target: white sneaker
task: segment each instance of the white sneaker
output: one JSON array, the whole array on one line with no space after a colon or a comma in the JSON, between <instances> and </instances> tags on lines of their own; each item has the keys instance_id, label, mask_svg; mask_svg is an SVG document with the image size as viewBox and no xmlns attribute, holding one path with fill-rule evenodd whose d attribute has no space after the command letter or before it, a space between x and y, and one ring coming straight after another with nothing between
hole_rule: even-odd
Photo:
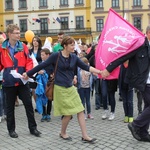
<instances>
[{"instance_id":1,"label":"white sneaker","mask_svg":"<svg viewBox=\"0 0 150 150\"><path fill-rule=\"evenodd\" d=\"M0 115L0 124L2 121L2 117Z\"/></svg>"},{"instance_id":2,"label":"white sneaker","mask_svg":"<svg viewBox=\"0 0 150 150\"><path fill-rule=\"evenodd\" d=\"M114 113L111 112L109 117L108 120L110 120L110 121L114 119L115 117Z\"/></svg>"},{"instance_id":3,"label":"white sneaker","mask_svg":"<svg viewBox=\"0 0 150 150\"><path fill-rule=\"evenodd\" d=\"M87 120L87 116L88 115L84 114L85 118L85 120Z\"/></svg>"},{"instance_id":4,"label":"white sneaker","mask_svg":"<svg viewBox=\"0 0 150 150\"><path fill-rule=\"evenodd\" d=\"M103 120L107 118L108 116L108 110L104 110L104 115L103 113L102 118Z\"/></svg>"}]
</instances>

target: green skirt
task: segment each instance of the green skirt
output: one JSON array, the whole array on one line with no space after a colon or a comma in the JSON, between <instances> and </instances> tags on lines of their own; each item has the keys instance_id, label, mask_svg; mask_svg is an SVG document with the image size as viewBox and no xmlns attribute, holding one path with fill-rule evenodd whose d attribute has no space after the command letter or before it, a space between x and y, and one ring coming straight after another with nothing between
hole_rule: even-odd
<instances>
[{"instance_id":1,"label":"green skirt","mask_svg":"<svg viewBox=\"0 0 150 150\"><path fill-rule=\"evenodd\" d=\"M73 86L68 88L56 85L54 85L54 99L53 103L54 109L54 116L71 115L77 114L78 113L84 110L84 108L82 104L81 100L76 88Z\"/></svg>"}]
</instances>

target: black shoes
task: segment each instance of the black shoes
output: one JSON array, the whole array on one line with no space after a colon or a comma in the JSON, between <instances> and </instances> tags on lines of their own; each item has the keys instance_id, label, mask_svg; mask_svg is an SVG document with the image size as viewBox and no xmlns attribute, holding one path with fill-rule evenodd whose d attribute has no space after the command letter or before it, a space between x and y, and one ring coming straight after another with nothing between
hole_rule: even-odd
<instances>
[{"instance_id":1,"label":"black shoes","mask_svg":"<svg viewBox=\"0 0 150 150\"><path fill-rule=\"evenodd\" d=\"M32 130L31 129L30 133L35 136L38 137L40 137L41 132L40 132L36 129Z\"/></svg>"},{"instance_id":2,"label":"black shoes","mask_svg":"<svg viewBox=\"0 0 150 150\"><path fill-rule=\"evenodd\" d=\"M136 140L141 141L141 138L138 133L138 129L133 126L131 122L130 124L129 122L128 127L131 132L133 136Z\"/></svg>"},{"instance_id":3,"label":"black shoes","mask_svg":"<svg viewBox=\"0 0 150 150\"><path fill-rule=\"evenodd\" d=\"M148 134L147 136L141 137L141 140L140 141L146 142L150 142L150 135Z\"/></svg>"},{"instance_id":4,"label":"black shoes","mask_svg":"<svg viewBox=\"0 0 150 150\"><path fill-rule=\"evenodd\" d=\"M18 138L18 134L14 131L10 131L12 132L9 132L9 136L13 138Z\"/></svg>"},{"instance_id":5,"label":"black shoes","mask_svg":"<svg viewBox=\"0 0 150 150\"><path fill-rule=\"evenodd\" d=\"M72 141L72 138L70 136L66 138L64 138L60 133L60 138L64 139L62 140Z\"/></svg>"},{"instance_id":6,"label":"black shoes","mask_svg":"<svg viewBox=\"0 0 150 150\"><path fill-rule=\"evenodd\" d=\"M82 139L81 139L83 143L87 143L94 144L97 139L96 138L90 139L92 140L87 140L82 137Z\"/></svg>"}]
</instances>

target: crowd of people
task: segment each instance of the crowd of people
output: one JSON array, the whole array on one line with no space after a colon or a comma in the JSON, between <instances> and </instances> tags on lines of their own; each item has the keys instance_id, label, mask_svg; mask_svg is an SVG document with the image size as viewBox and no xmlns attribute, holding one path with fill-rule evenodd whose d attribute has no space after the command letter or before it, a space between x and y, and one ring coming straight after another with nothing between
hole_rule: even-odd
<instances>
[{"instance_id":1,"label":"crowd of people","mask_svg":"<svg viewBox=\"0 0 150 150\"><path fill-rule=\"evenodd\" d=\"M104 111L101 117L104 120L114 121L115 117L116 101L115 94L119 87L120 98L123 102L124 115L122 115L123 121L125 123L129 123L128 126L134 138L140 141L150 141L150 138L148 134L148 130L149 121L148 117L149 111L148 91L149 87L149 81L146 85L146 91L142 84L140 88L131 84L125 80L126 76L129 75L130 65L130 61L134 61L136 57L133 56L138 54L139 50L128 55L123 57L121 60L115 61L113 67L110 65L104 70L99 70L95 68L95 52L97 48L97 43L88 44L84 43L77 43L80 51L75 50L75 38L68 36L63 32L58 33L58 40L54 45L52 44L53 53L47 48L42 48L42 42L40 38L36 36L33 39L30 47L20 41L20 30L18 26L13 24L7 26L6 34L8 38L2 40L0 48L0 69L4 79L0 79L0 123L2 118L6 118L8 132L11 138L17 138L18 136L15 130L16 129L15 122L15 103L18 98L22 101L25 107L28 122L28 126L30 133L38 137L42 134L37 128L37 125L34 116L34 111L41 113L41 122L46 121L50 123L52 107L54 108L53 116L61 116L61 128L59 136L65 140L71 141L72 137L67 134L67 127L74 114L77 114L77 116L82 136L81 140L86 143L95 143L97 139L91 137L87 134L86 123L86 119L94 119L91 109L91 105L90 100L94 93L95 95L95 111L96 111L102 108ZM49 101L44 92L46 83L53 73L57 59L58 61L54 84L54 101ZM137 94L138 103L137 103L139 115L138 119L133 118L134 114L133 97L134 87ZM120 64L120 74L118 79L107 80L106 77ZM25 81L31 78L36 82L27 82L25 85L19 78L14 78L11 72L20 73ZM147 36L145 43L148 41L150 33L150 26L147 30ZM38 64L34 65L31 55L33 55ZM32 103L32 96L36 105L34 109ZM144 109L142 112L142 101L144 98ZM145 81L149 71L144 75ZM99 74L104 78L99 79ZM146 46L141 48L146 49ZM147 56L143 55L148 59Z\"/></svg>"}]
</instances>

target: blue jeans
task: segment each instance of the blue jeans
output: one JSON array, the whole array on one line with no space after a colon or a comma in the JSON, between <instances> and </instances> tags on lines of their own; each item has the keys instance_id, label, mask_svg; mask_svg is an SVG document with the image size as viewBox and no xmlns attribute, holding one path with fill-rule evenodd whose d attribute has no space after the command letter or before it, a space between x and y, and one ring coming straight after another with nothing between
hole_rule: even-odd
<instances>
[{"instance_id":1,"label":"blue jeans","mask_svg":"<svg viewBox=\"0 0 150 150\"><path fill-rule=\"evenodd\" d=\"M0 89L0 116L6 115L6 102L4 94L3 89Z\"/></svg>"},{"instance_id":2,"label":"blue jeans","mask_svg":"<svg viewBox=\"0 0 150 150\"><path fill-rule=\"evenodd\" d=\"M95 106L96 108L100 108L101 104L102 104L101 91L101 82L100 84L101 80L102 79L97 78L95 81Z\"/></svg>"},{"instance_id":3,"label":"blue jeans","mask_svg":"<svg viewBox=\"0 0 150 150\"><path fill-rule=\"evenodd\" d=\"M91 109L90 96L90 88L81 88L77 90L79 91L78 92L80 96L83 106L85 107L85 104L87 109L87 114L90 114L91 113Z\"/></svg>"},{"instance_id":4,"label":"blue jeans","mask_svg":"<svg viewBox=\"0 0 150 150\"><path fill-rule=\"evenodd\" d=\"M123 102L123 105L125 116L132 117L133 117L133 90L134 89L130 90L121 89L121 94Z\"/></svg>"}]
</instances>

